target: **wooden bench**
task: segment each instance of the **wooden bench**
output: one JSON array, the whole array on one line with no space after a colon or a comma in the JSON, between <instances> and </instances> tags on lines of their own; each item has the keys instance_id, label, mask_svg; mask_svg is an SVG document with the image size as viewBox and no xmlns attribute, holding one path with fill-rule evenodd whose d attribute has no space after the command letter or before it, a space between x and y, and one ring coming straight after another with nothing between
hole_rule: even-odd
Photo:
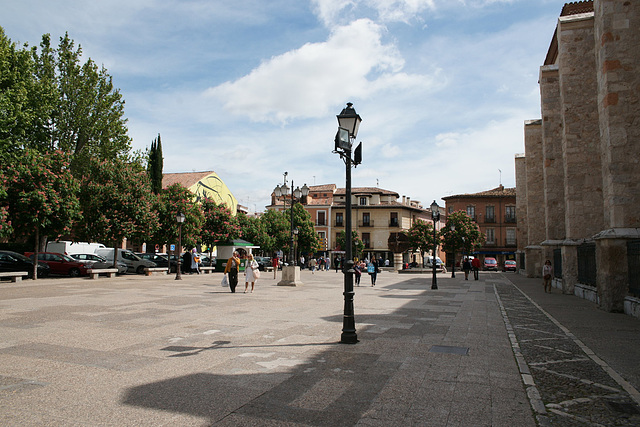
<instances>
[{"instance_id":1,"label":"wooden bench","mask_svg":"<svg viewBox=\"0 0 640 427\"><path fill-rule=\"evenodd\" d=\"M144 272L146 276L150 276L154 274L165 275L167 274L167 268L165 267L144 267Z\"/></svg>"},{"instance_id":2,"label":"wooden bench","mask_svg":"<svg viewBox=\"0 0 640 427\"><path fill-rule=\"evenodd\" d=\"M102 274L107 275L107 277L111 278L115 277L116 273L118 272L118 268L107 268L91 269L86 269L90 279L97 279L101 273Z\"/></svg>"},{"instance_id":3,"label":"wooden bench","mask_svg":"<svg viewBox=\"0 0 640 427\"><path fill-rule=\"evenodd\" d=\"M201 266L203 267L199 267L199 270L205 274L208 274L214 272L216 269L216 267L208 266Z\"/></svg>"},{"instance_id":4,"label":"wooden bench","mask_svg":"<svg viewBox=\"0 0 640 427\"><path fill-rule=\"evenodd\" d=\"M29 273L25 271L23 272L0 272L0 278L11 278L12 283L13 282L17 282L22 281L22 277L27 275L28 277Z\"/></svg>"}]
</instances>

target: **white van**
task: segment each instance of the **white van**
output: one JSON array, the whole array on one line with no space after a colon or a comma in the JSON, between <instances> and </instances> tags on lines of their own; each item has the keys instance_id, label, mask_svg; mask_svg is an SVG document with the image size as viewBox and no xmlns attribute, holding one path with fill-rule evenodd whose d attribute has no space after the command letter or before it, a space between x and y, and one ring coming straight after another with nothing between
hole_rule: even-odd
<instances>
[{"instance_id":1,"label":"white van","mask_svg":"<svg viewBox=\"0 0 640 427\"><path fill-rule=\"evenodd\" d=\"M48 241L45 252L49 252L65 254L67 255L84 253L89 254L94 254L99 249L106 248L104 244L97 243L79 242L65 241Z\"/></svg>"},{"instance_id":2,"label":"white van","mask_svg":"<svg viewBox=\"0 0 640 427\"><path fill-rule=\"evenodd\" d=\"M127 272L134 273L143 274L145 266L146 267L152 268L157 266L154 262L142 259L129 250L118 249L118 261L127 264ZM112 248L96 249L96 254L104 258L109 262L113 262L114 249Z\"/></svg>"}]
</instances>

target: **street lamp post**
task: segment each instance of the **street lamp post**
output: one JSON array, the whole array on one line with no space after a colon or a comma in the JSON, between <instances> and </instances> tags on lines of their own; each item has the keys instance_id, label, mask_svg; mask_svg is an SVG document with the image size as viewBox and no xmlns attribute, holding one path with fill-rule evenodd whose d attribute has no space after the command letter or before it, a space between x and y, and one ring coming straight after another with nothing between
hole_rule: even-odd
<instances>
[{"instance_id":1,"label":"street lamp post","mask_svg":"<svg viewBox=\"0 0 640 427\"><path fill-rule=\"evenodd\" d=\"M438 289L437 282L436 269L437 261L436 263L437 240L436 222L439 221L440 217L439 208L437 204L434 200L430 207L432 215L433 222L434 236L434 243L432 263L432 284L431 289Z\"/></svg>"},{"instance_id":2,"label":"street lamp post","mask_svg":"<svg viewBox=\"0 0 640 427\"><path fill-rule=\"evenodd\" d=\"M456 256L455 237L455 224L451 223L450 227L452 239L451 240L453 243L453 250L452 269L452 273L451 277L455 279L455 260Z\"/></svg>"},{"instance_id":3,"label":"street lamp post","mask_svg":"<svg viewBox=\"0 0 640 427\"><path fill-rule=\"evenodd\" d=\"M294 249L294 234L297 234L298 229L294 228L293 209L297 199L302 202L302 197L306 197L309 193L309 188L305 183L302 188L297 188L293 191L294 183L292 179L291 194L290 219L290 237L289 260L289 266L283 266L283 279L277 284L284 286L296 286L301 283L299 279L299 268L296 272L296 259ZM282 186L275 186L274 193L276 197L283 196L285 210L286 212L286 200L288 195L289 189L286 184L287 171L284 174L284 182Z\"/></svg>"},{"instance_id":4,"label":"street lamp post","mask_svg":"<svg viewBox=\"0 0 640 427\"><path fill-rule=\"evenodd\" d=\"M177 252L178 253L177 260L177 268L175 280L181 280L181 262L182 258L181 233L182 224L185 220L185 215L182 213L178 213L176 216L176 220L178 224L179 228L179 236Z\"/></svg>"},{"instance_id":5,"label":"street lamp post","mask_svg":"<svg viewBox=\"0 0 640 427\"><path fill-rule=\"evenodd\" d=\"M335 148L334 152L338 153L345 163L346 167L345 210L345 261L343 265L344 283L344 306L343 327L341 337L341 343L354 344L358 342L355 325L354 306L353 276L355 272L353 268L354 264L352 250L352 229L351 206L351 165L357 166L361 161L361 153L362 147L361 142L355 150L355 155L352 160L352 141L356 138L359 127L362 120L349 102L337 117L339 126L335 139Z\"/></svg>"}]
</instances>

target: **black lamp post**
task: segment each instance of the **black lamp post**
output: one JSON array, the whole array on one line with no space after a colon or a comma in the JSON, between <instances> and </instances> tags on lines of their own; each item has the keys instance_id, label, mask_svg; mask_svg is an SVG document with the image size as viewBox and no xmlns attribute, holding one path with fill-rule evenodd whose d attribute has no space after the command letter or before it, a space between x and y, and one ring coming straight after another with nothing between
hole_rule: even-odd
<instances>
[{"instance_id":1,"label":"black lamp post","mask_svg":"<svg viewBox=\"0 0 640 427\"><path fill-rule=\"evenodd\" d=\"M290 265L296 266L296 261L294 253L294 234L297 234L294 229L293 212L293 207L296 201L301 199L309 194L309 188L305 183L302 188L297 188L291 192L290 221L290 240L289 261ZM288 174L286 171L284 174L284 182L282 186L275 186L274 193L276 197L284 196L284 208L286 211L286 201L289 189L286 184L286 178ZM293 189L294 184L293 179L291 188Z\"/></svg>"},{"instance_id":2,"label":"black lamp post","mask_svg":"<svg viewBox=\"0 0 640 427\"><path fill-rule=\"evenodd\" d=\"M176 220L179 226L179 236L178 245L177 268L175 280L181 280L181 262L182 258L181 233L182 224L185 220L185 215L182 213L178 213L176 216Z\"/></svg>"},{"instance_id":3,"label":"black lamp post","mask_svg":"<svg viewBox=\"0 0 640 427\"><path fill-rule=\"evenodd\" d=\"M451 236L451 240L453 243L453 250L452 269L452 273L451 277L455 279L455 260L456 256L455 237L455 224L452 223L450 226Z\"/></svg>"},{"instance_id":4,"label":"black lamp post","mask_svg":"<svg viewBox=\"0 0 640 427\"><path fill-rule=\"evenodd\" d=\"M345 163L346 167L345 212L345 261L343 265L344 283L344 306L343 327L341 337L341 343L354 344L358 342L355 326L354 307L353 275L355 272L353 268L354 264L352 253L352 230L351 207L351 165L357 166L361 161L362 146L361 142L355 150L355 155L352 160L352 141L356 138L360 124L362 120L350 103L337 116L339 127L335 139L335 148L334 152L338 153Z\"/></svg>"},{"instance_id":5,"label":"black lamp post","mask_svg":"<svg viewBox=\"0 0 640 427\"><path fill-rule=\"evenodd\" d=\"M438 289L437 283L436 268L437 264L436 260L437 242L437 236L436 223L440 218L439 208L437 204L434 200L430 207L432 215L433 222L434 236L434 245L432 263L432 284L431 289Z\"/></svg>"}]
</instances>

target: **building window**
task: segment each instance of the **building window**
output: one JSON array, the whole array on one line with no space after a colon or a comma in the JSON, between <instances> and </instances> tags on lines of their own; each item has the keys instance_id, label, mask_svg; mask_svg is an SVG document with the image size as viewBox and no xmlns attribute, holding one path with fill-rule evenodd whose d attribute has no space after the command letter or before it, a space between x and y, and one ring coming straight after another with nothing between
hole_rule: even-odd
<instances>
[{"instance_id":1,"label":"building window","mask_svg":"<svg viewBox=\"0 0 640 427\"><path fill-rule=\"evenodd\" d=\"M367 204L367 198L365 197L360 197L359 200L359 205L362 206L366 206Z\"/></svg>"},{"instance_id":2,"label":"building window","mask_svg":"<svg viewBox=\"0 0 640 427\"><path fill-rule=\"evenodd\" d=\"M485 221L487 223L495 223L495 207L493 206L488 206L490 205L486 206Z\"/></svg>"},{"instance_id":3,"label":"building window","mask_svg":"<svg viewBox=\"0 0 640 427\"><path fill-rule=\"evenodd\" d=\"M473 220L475 220L476 219L475 206L469 205L468 207L467 205L466 211L467 215Z\"/></svg>"},{"instance_id":4,"label":"building window","mask_svg":"<svg viewBox=\"0 0 640 427\"><path fill-rule=\"evenodd\" d=\"M491 228L487 228L485 231L485 243L488 245L495 245L496 241L495 240L495 229Z\"/></svg>"},{"instance_id":5,"label":"building window","mask_svg":"<svg viewBox=\"0 0 640 427\"><path fill-rule=\"evenodd\" d=\"M370 242L370 233L362 233L362 240L364 244L365 249L371 249Z\"/></svg>"},{"instance_id":6,"label":"building window","mask_svg":"<svg viewBox=\"0 0 640 427\"><path fill-rule=\"evenodd\" d=\"M510 223L515 223L516 221L516 210L515 206L506 206L505 209L505 222Z\"/></svg>"},{"instance_id":7,"label":"building window","mask_svg":"<svg viewBox=\"0 0 640 427\"><path fill-rule=\"evenodd\" d=\"M398 214L397 212L391 212L390 215L390 227L399 227Z\"/></svg>"},{"instance_id":8,"label":"building window","mask_svg":"<svg viewBox=\"0 0 640 427\"><path fill-rule=\"evenodd\" d=\"M371 218L370 217L370 213L366 212L364 212L362 218L362 222L361 226L367 227L372 226Z\"/></svg>"},{"instance_id":9,"label":"building window","mask_svg":"<svg viewBox=\"0 0 640 427\"><path fill-rule=\"evenodd\" d=\"M516 229L512 228L507 228L506 231L506 245L509 246L516 246Z\"/></svg>"},{"instance_id":10,"label":"building window","mask_svg":"<svg viewBox=\"0 0 640 427\"><path fill-rule=\"evenodd\" d=\"M448 213L450 214L454 212L454 210L453 206L449 206L451 207L448 207Z\"/></svg>"},{"instance_id":11,"label":"building window","mask_svg":"<svg viewBox=\"0 0 640 427\"><path fill-rule=\"evenodd\" d=\"M317 213L317 221L316 225L319 226L325 226L326 224L325 213L324 211L320 211L318 212Z\"/></svg>"},{"instance_id":12,"label":"building window","mask_svg":"<svg viewBox=\"0 0 640 427\"><path fill-rule=\"evenodd\" d=\"M343 215L343 213L341 212L337 212L336 215L335 225L336 227L340 227L344 226Z\"/></svg>"}]
</instances>

